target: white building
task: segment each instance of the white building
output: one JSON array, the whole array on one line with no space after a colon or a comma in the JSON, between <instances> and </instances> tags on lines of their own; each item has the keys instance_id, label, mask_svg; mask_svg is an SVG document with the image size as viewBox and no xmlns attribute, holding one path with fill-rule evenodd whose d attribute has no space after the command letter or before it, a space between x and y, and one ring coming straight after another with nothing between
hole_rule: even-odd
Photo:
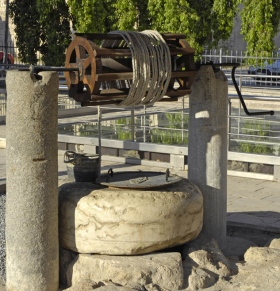
<instances>
[{"instance_id":1,"label":"white building","mask_svg":"<svg viewBox=\"0 0 280 291\"><path fill-rule=\"evenodd\" d=\"M4 0L0 0L0 50L3 50L4 43L5 37L5 30L6 12L6 1ZM10 19L9 20L9 24L8 41L8 45L10 46L14 46L15 41L14 26Z\"/></svg>"},{"instance_id":2,"label":"white building","mask_svg":"<svg viewBox=\"0 0 280 291\"><path fill-rule=\"evenodd\" d=\"M247 42L243 40L243 36L244 35L240 34L241 28L241 18L238 14L234 21L235 26L234 27L231 35L229 39L226 41L220 43L220 48L228 49L230 51L246 51L247 43ZM275 44L277 48L280 48L280 34L279 32L275 38ZM240 4L239 7L239 14L242 9L244 4Z\"/></svg>"}]
</instances>

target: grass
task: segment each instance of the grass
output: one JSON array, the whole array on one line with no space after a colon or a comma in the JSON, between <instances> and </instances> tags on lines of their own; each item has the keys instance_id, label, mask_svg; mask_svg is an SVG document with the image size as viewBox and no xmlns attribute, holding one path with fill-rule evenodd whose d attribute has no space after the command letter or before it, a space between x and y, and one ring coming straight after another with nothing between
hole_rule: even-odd
<instances>
[{"instance_id":1,"label":"grass","mask_svg":"<svg viewBox=\"0 0 280 291\"><path fill-rule=\"evenodd\" d=\"M265 154L274 154L275 150L272 146L257 143L257 141L263 141L267 140L263 137L269 137L270 135L270 124L266 123L265 121L259 120L256 120L252 121L246 121L243 126L241 130L242 134L258 136L262 137L263 138L255 138L256 143L240 142L239 145L239 151L248 153Z\"/></svg>"}]
</instances>

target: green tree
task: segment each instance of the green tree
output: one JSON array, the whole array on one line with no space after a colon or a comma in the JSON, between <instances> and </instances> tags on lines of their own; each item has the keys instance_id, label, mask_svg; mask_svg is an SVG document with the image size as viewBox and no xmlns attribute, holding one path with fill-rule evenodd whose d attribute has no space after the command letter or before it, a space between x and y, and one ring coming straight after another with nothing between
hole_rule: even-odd
<instances>
[{"instance_id":1,"label":"green tree","mask_svg":"<svg viewBox=\"0 0 280 291\"><path fill-rule=\"evenodd\" d=\"M39 14L36 8L36 0L15 0L10 4L9 9L10 15L15 25L16 43L19 50L19 57L24 63L35 64L38 60L36 54L40 47L40 27L38 24Z\"/></svg>"},{"instance_id":2,"label":"green tree","mask_svg":"<svg viewBox=\"0 0 280 291\"><path fill-rule=\"evenodd\" d=\"M220 40L225 40L230 36L233 26L233 19L237 12L237 6L241 0L207 0L203 1L191 0L102 0L69 0L68 3L73 14L76 19L76 27L79 32L107 32L118 29L127 30L135 30L154 29L162 32L185 33L190 44L199 51L206 47L213 47L217 46Z\"/></svg>"},{"instance_id":3,"label":"green tree","mask_svg":"<svg viewBox=\"0 0 280 291\"><path fill-rule=\"evenodd\" d=\"M78 32L103 33L109 32L114 25L115 14L115 9L113 6L116 0L68 0L68 4L70 8L71 13L75 19L75 26Z\"/></svg>"},{"instance_id":4,"label":"green tree","mask_svg":"<svg viewBox=\"0 0 280 291\"><path fill-rule=\"evenodd\" d=\"M180 0L176 1L170 0L150 0L148 7L151 16L152 26L159 31L178 32L185 33L191 46L195 47L199 52L207 46L208 48L217 47L220 40L226 40L231 34L233 26L233 20L238 10L237 7L240 1L238 0L207 0L203 1L191 0Z\"/></svg>"},{"instance_id":5,"label":"green tree","mask_svg":"<svg viewBox=\"0 0 280 291\"><path fill-rule=\"evenodd\" d=\"M143 30L149 28L149 18L147 8L148 0L76 0L69 0L68 3L71 12L75 19L75 25L78 32L105 33L114 30Z\"/></svg>"},{"instance_id":6,"label":"green tree","mask_svg":"<svg viewBox=\"0 0 280 291\"><path fill-rule=\"evenodd\" d=\"M277 34L280 21L280 0L243 0L244 7L241 12L242 23L241 26L241 32L244 36L243 38L247 43L247 50L252 53L257 54L270 55L275 49L274 38Z\"/></svg>"},{"instance_id":7,"label":"green tree","mask_svg":"<svg viewBox=\"0 0 280 291\"><path fill-rule=\"evenodd\" d=\"M150 15L149 16L148 6L149 0L125 0L121 1L119 0L114 2L113 6L115 9L115 17L116 23L113 28L123 30L136 30L140 31L151 28Z\"/></svg>"},{"instance_id":8,"label":"green tree","mask_svg":"<svg viewBox=\"0 0 280 291\"><path fill-rule=\"evenodd\" d=\"M70 16L68 7L64 0L14 0L9 7L10 15L15 25L16 40L16 44L19 50L19 58L25 63L32 64L36 64L38 60L36 55L37 51L41 52L43 62L47 65L52 65L56 66L64 64L65 57L64 52L71 39L70 26Z\"/></svg>"},{"instance_id":9,"label":"green tree","mask_svg":"<svg viewBox=\"0 0 280 291\"><path fill-rule=\"evenodd\" d=\"M50 1L46 0L37 0L37 10L40 16L39 18L40 32L41 30L40 41L40 51L42 55L42 59L45 65L50 65L57 66L64 65L65 57L65 50L68 46L71 40L70 23L70 17L68 5L65 2L65 0L54 0Z\"/></svg>"}]
</instances>

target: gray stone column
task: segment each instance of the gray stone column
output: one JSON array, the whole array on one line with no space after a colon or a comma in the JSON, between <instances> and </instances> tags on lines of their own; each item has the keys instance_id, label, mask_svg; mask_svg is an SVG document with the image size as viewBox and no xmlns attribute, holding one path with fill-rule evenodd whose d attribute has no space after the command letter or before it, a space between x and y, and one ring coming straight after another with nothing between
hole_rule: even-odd
<instances>
[{"instance_id":1,"label":"gray stone column","mask_svg":"<svg viewBox=\"0 0 280 291\"><path fill-rule=\"evenodd\" d=\"M7 164L6 170L7 184L6 221L6 250L7 254L6 261L6 285L7 291L57 291L59 283L58 260L58 177L57 152L57 118L58 74L53 72L43 72L36 76L29 72L9 71L6 79L8 99L7 108L6 132L7 144L6 150Z\"/></svg>"},{"instance_id":2,"label":"gray stone column","mask_svg":"<svg viewBox=\"0 0 280 291\"><path fill-rule=\"evenodd\" d=\"M190 96L189 133L188 158L188 178L198 186L202 192L204 200L204 207L203 232L215 238L218 242L221 248L225 247L226 241L227 184L227 114L228 92L228 85L227 78L221 70L215 74L211 66L202 66L200 69L192 86L192 92Z\"/></svg>"}]
</instances>

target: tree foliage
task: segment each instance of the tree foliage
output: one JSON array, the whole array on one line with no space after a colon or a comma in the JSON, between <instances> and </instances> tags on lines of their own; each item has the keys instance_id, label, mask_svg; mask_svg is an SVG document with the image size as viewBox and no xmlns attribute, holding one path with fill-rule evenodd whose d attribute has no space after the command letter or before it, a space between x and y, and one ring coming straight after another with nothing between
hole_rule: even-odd
<instances>
[{"instance_id":1,"label":"tree foliage","mask_svg":"<svg viewBox=\"0 0 280 291\"><path fill-rule=\"evenodd\" d=\"M239 3L239 0L206 0L202 1L192 0L181 0L177 1L169 0L150 0L149 3L148 8L152 17L152 23L155 28L162 31L179 32L185 33L190 44L199 51L207 46L208 48L217 47L220 40L225 40L230 36L233 26L233 19L237 12L237 7Z\"/></svg>"},{"instance_id":2,"label":"tree foliage","mask_svg":"<svg viewBox=\"0 0 280 291\"><path fill-rule=\"evenodd\" d=\"M230 36L233 26L233 19L237 12L237 6L240 0L206 0L202 1L194 0L105 0L69 0L68 3L73 14L76 19L76 27L79 32L106 32L117 29L128 30L134 30L155 29L162 32L185 33L191 45L200 50L207 46L210 47L217 46L220 40L225 40Z\"/></svg>"},{"instance_id":3,"label":"tree foliage","mask_svg":"<svg viewBox=\"0 0 280 291\"><path fill-rule=\"evenodd\" d=\"M39 19L40 29L41 33L40 38L41 45L40 46L40 50L42 57L43 62L47 65L55 65L53 66L63 65L65 60L65 50L69 44L71 39L70 26L69 22L70 18L69 10L68 6L65 2L65 0L54 0L50 1L42 0L37 0L37 10L40 16Z\"/></svg>"},{"instance_id":4,"label":"tree foliage","mask_svg":"<svg viewBox=\"0 0 280 291\"><path fill-rule=\"evenodd\" d=\"M53 66L63 65L65 58L64 52L71 39L69 20L70 22L70 16L68 7L64 0L54 0L50 1L46 0L14 0L9 7L10 15L15 25L16 40L16 44L19 50L19 58L25 63L32 64L36 64L38 60L36 53L37 51L41 52L43 61L45 65L55 65Z\"/></svg>"},{"instance_id":5,"label":"tree foliage","mask_svg":"<svg viewBox=\"0 0 280 291\"><path fill-rule=\"evenodd\" d=\"M40 27L38 24L39 14L36 8L36 0L23 1L21 0L16 0L11 3L9 7L10 15L12 18L15 25L16 43L19 50L19 58L25 63L35 64L38 60L36 54L40 47Z\"/></svg>"},{"instance_id":6,"label":"tree foliage","mask_svg":"<svg viewBox=\"0 0 280 291\"><path fill-rule=\"evenodd\" d=\"M104 33L109 32L112 28L114 24L114 9L113 5L115 2L115 0L68 0L68 4L70 8L71 13L75 19L75 26L78 32Z\"/></svg>"},{"instance_id":7,"label":"tree foliage","mask_svg":"<svg viewBox=\"0 0 280 291\"><path fill-rule=\"evenodd\" d=\"M280 0L243 0L244 4L244 7L240 14L242 18L241 32L244 36L243 38L247 43L247 50L253 53L259 54L262 53L271 54L275 49L274 38L277 34L280 21Z\"/></svg>"},{"instance_id":8,"label":"tree foliage","mask_svg":"<svg viewBox=\"0 0 280 291\"><path fill-rule=\"evenodd\" d=\"M141 31L146 29L150 29L151 27L150 17L148 9L148 4L149 0L125 0L121 1L119 0L114 2L113 6L115 10L115 29L126 30L136 30Z\"/></svg>"}]
</instances>

